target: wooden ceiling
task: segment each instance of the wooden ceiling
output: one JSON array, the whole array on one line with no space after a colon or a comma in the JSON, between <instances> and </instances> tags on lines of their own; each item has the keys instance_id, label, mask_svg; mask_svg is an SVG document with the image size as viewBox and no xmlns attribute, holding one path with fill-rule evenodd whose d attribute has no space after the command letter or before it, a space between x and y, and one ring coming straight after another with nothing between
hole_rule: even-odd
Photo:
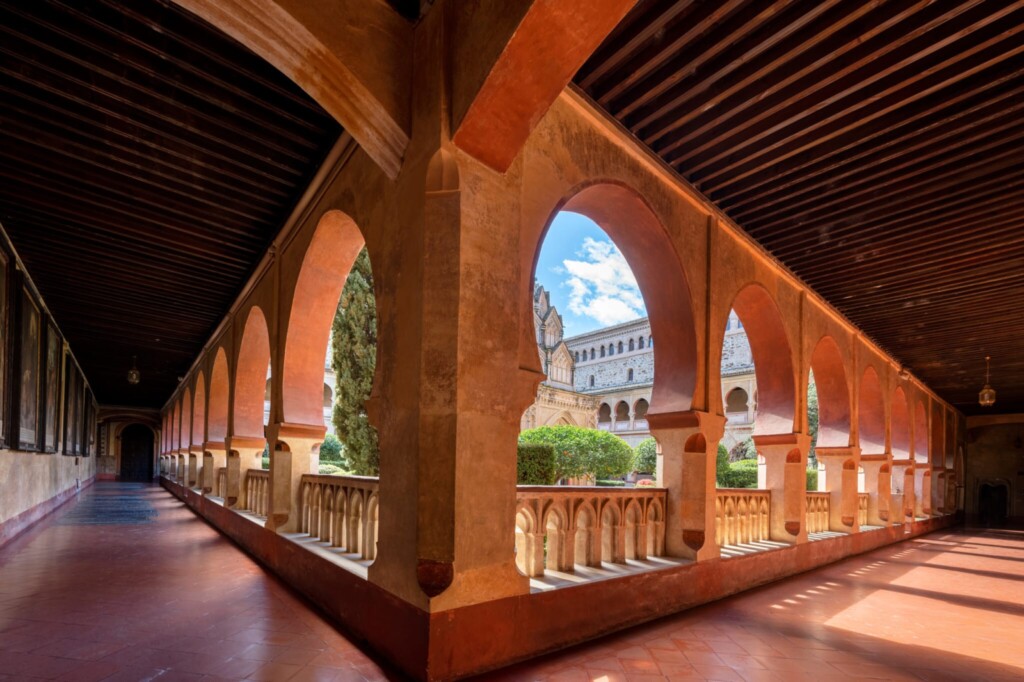
<instances>
[{"instance_id":1,"label":"wooden ceiling","mask_svg":"<svg viewBox=\"0 0 1024 682\"><path fill-rule=\"evenodd\" d=\"M0 1L0 219L76 355L100 403L159 407L169 396L227 310L341 132L335 121L269 64L212 27L170 3L158 0ZM133 388L124 378L136 354L143 381Z\"/></svg>"},{"instance_id":2,"label":"wooden ceiling","mask_svg":"<svg viewBox=\"0 0 1024 682\"><path fill-rule=\"evenodd\" d=\"M814 3L756 0L642 0L576 75L577 85L678 172L706 194L752 236L945 399L967 413L1024 412L1024 115L1024 3L995 0L892 1L824 0ZM992 355L993 386L1000 394L995 408L979 408L976 398L984 379L984 355Z\"/></svg>"}]
</instances>

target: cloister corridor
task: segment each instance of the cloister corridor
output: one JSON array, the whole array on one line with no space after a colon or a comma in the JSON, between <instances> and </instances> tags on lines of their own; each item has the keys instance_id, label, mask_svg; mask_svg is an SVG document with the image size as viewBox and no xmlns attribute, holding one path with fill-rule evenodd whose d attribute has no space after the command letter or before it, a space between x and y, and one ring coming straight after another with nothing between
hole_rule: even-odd
<instances>
[{"instance_id":1,"label":"cloister corridor","mask_svg":"<svg viewBox=\"0 0 1024 682\"><path fill-rule=\"evenodd\" d=\"M162 488L145 484L100 482L0 552L0 680L374 680L403 678L358 648L301 599ZM945 530L883 548L702 607L484 676L488 680L641 680L648 679L787 680L891 679L908 680L1011 680L1024 676L1024 652L1020 645L1024 624L1024 532Z\"/></svg>"}]
</instances>

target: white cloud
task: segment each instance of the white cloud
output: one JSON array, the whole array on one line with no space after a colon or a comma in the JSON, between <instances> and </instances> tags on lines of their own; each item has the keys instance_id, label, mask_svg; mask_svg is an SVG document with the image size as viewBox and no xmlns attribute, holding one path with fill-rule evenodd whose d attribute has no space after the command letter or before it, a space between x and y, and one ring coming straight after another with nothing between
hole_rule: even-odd
<instances>
[{"instance_id":1,"label":"white cloud","mask_svg":"<svg viewBox=\"0 0 1024 682\"><path fill-rule=\"evenodd\" d=\"M634 276L621 252L609 241L597 241L587 236L576 255L582 260L563 260L563 266L568 277L561 283L569 289L569 309L575 314L588 317L605 326L632 320L646 315L644 303Z\"/></svg>"}]
</instances>

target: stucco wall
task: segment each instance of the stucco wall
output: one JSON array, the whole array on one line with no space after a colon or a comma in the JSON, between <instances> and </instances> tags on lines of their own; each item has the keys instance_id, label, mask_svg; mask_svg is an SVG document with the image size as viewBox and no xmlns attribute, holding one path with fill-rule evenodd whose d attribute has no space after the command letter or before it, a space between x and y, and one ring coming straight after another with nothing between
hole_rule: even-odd
<instances>
[{"instance_id":1,"label":"stucco wall","mask_svg":"<svg viewBox=\"0 0 1024 682\"><path fill-rule=\"evenodd\" d=\"M73 457L56 454L43 454L5 450L0 450L0 481L4 481L3 493L0 497L0 544L49 512L57 502L56 498L70 494L80 487L89 483L96 474L96 458Z\"/></svg>"},{"instance_id":2,"label":"stucco wall","mask_svg":"<svg viewBox=\"0 0 1024 682\"><path fill-rule=\"evenodd\" d=\"M978 426L969 426L966 454L965 508L969 521L978 521L980 486L985 483L995 484L1004 483L1008 486L1009 516L1018 521L1024 521L1024 415L1018 423Z\"/></svg>"}]
</instances>

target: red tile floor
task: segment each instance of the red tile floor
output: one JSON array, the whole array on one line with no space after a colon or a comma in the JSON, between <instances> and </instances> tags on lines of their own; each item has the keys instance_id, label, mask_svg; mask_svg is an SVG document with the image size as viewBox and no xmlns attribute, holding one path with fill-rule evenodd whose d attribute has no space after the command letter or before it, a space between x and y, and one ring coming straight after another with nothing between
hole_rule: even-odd
<instances>
[{"instance_id":1,"label":"red tile floor","mask_svg":"<svg viewBox=\"0 0 1024 682\"><path fill-rule=\"evenodd\" d=\"M99 484L0 551L0 680L66 679L71 680L356 680L395 677L343 637L316 612L161 488L128 484ZM655 680L659 679L780 680L896 679L901 680L1024 680L1024 534L1010 531L940 532L858 557L486 676L493 680Z\"/></svg>"},{"instance_id":2,"label":"red tile floor","mask_svg":"<svg viewBox=\"0 0 1024 682\"><path fill-rule=\"evenodd\" d=\"M160 487L139 484L98 483L0 551L0 680L28 681L37 679L130 681L229 680L384 680L387 673L297 596Z\"/></svg>"}]
</instances>

